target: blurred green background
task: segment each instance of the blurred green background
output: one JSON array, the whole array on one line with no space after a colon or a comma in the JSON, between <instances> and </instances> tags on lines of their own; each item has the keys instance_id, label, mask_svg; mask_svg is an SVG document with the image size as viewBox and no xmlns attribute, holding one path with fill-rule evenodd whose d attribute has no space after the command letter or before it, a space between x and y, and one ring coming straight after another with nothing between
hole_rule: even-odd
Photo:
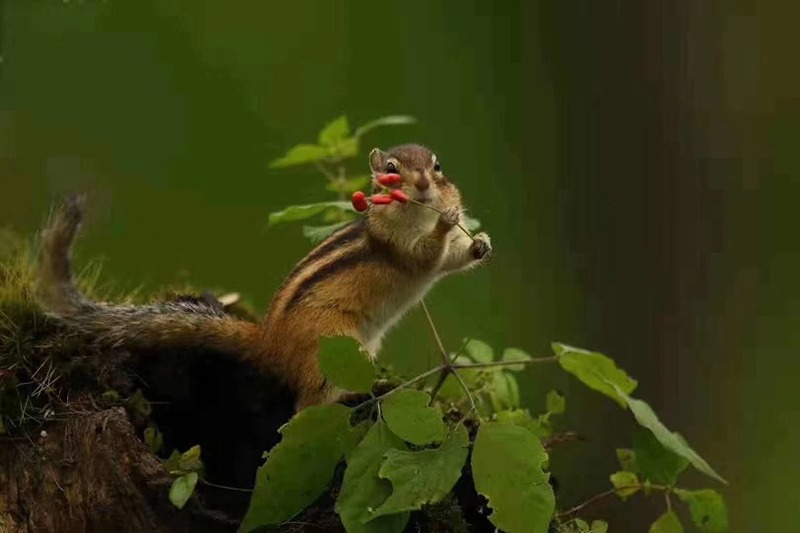
<instances>
[{"instance_id":1,"label":"blurred green background","mask_svg":"<svg viewBox=\"0 0 800 533\"><path fill-rule=\"evenodd\" d=\"M262 309L288 270L309 248L298 223L265 230L266 214L290 204L322 200L323 178L311 169L268 170L267 163L298 142L313 142L320 127L343 112L356 125L386 114L412 114L419 124L373 130L351 172L363 172L368 148L416 140L432 147L493 239L496 255L491 267L442 282L428 299L447 343L454 348L465 334L544 356L552 339L605 352L641 381L638 394L652 403L668 426L679 431L732 483L725 490L735 531L785 531L796 522L800 407L796 388L800 334L800 249L793 209L800 196L800 72L796 65L798 5L776 1L570 2L502 1L315 1L281 2L4 0L0 11L0 223L33 233L57 195L78 189L91 191L91 215L79 248L79 259L105 257L102 280L120 291L143 286L146 291L188 279L197 286L240 291ZM553 460L563 507L604 490L616 464L612 448L629 445L630 415L553 368L528 370L525 399L538 409L548 388L561 388L568 396L567 424L589 438L556 453ZM386 356L406 372L418 369L436 353L420 312L415 310L386 341ZM597 507L596 515L611 518L613 531L644 531L662 502Z\"/></svg>"}]
</instances>

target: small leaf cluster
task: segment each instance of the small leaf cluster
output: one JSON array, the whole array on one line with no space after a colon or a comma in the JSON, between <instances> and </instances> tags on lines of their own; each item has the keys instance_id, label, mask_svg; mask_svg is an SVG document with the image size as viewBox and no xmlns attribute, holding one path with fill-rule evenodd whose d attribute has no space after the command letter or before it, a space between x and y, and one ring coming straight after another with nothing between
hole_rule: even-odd
<instances>
[{"instance_id":1,"label":"small leaf cluster","mask_svg":"<svg viewBox=\"0 0 800 533\"><path fill-rule=\"evenodd\" d=\"M286 222L306 221L316 217L320 220L320 224L303 227L303 235L313 242L319 242L357 217L356 212L349 201L345 201L352 193L368 186L372 180L372 176L367 174L348 177L345 162L358 155L364 135L377 127L412 124L417 121L414 117L403 115L386 116L368 122L352 131L347 117L343 115L330 122L319 131L316 144L299 144L288 150L284 155L270 163L270 168L279 169L295 166L313 165L327 177L326 191L336 194L336 200L300 205L293 205L269 215L268 223L269 227Z\"/></svg>"},{"instance_id":2,"label":"small leaf cluster","mask_svg":"<svg viewBox=\"0 0 800 533\"><path fill-rule=\"evenodd\" d=\"M171 475L176 476L171 486L169 493L169 498L175 507L182 509L193 494L198 481L202 475L203 471L203 465L201 459L201 450L199 445L195 445L183 453L174 450L170 456L165 462L165 468Z\"/></svg>"},{"instance_id":3,"label":"small leaf cluster","mask_svg":"<svg viewBox=\"0 0 800 533\"><path fill-rule=\"evenodd\" d=\"M466 466L471 470L475 489L487 498L493 511L489 518L497 527L511 531L547 531L555 508L555 499L546 468L548 457L537 435L522 426L496 420L482 422L471 440L464 416L455 421L445 418L441 403L434 402L429 391L398 387L353 408L337 404L307 408L296 415L281 429L282 441L267 454L265 464L258 470L256 487L242 529L248 531L288 521L323 494L333 479L336 466L344 460L346 467L336 503L336 510L347 532L401 532L406 527L411 513L442 501L450 495ZM335 386L354 385L362 391L375 375L374 366L352 338L323 339L320 354L320 368ZM367 421L353 425L351 421L358 409L371 408L372 414Z\"/></svg>"},{"instance_id":4,"label":"small leaf cluster","mask_svg":"<svg viewBox=\"0 0 800 533\"><path fill-rule=\"evenodd\" d=\"M395 115L382 117L368 122L352 131L347 116L343 115L331 121L319 131L316 144L299 144L288 150L284 155L270 163L270 168L281 169L288 167L312 165L323 174L327 181L325 190L334 195L335 199L329 199L309 204L292 205L268 215L268 227L289 222L306 222L314 219L318 221L312 225L304 225L302 229L303 235L315 243L323 240L341 228L355 220L358 214L351 202L346 200L355 192L370 187L373 180L372 174L362 174L348 175L346 163L356 157L362 147L362 141L365 134L378 127L404 125L416 123L416 118L405 115ZM464 227L470 231L476 231L481 225L477 219L464 215Z\"/></svg>"}]
</instances>

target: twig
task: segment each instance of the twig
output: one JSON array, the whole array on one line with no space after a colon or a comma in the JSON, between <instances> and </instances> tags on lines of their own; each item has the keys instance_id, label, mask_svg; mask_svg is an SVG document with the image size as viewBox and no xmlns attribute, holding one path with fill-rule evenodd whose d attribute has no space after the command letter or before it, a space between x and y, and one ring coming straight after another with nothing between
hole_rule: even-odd
<instances>
[{"instance_id":1,"label":"twig","mask_svg":"<svg viewBox=\"0 0 800 533\"><path fill-rule=\"evenodd\" d=\"M454 371L453 374L456 378L469 399L471 406L471 411L477 414L477 407L473 397L462 377L461 377L459 373Z\"/></svg>"},{"instance_id":2,"label":"twig","mask_svg":"<svg viewBox=\"0 0 800 533\"><path fill-rule=\"evenodd\" d=\"M461 364L456 364L452 365L452 369L471 369L484 368L508 366L512 366L518 364L543 363L550 363L558 361L558 356L550 356L546 357L534 358L526 360L498 361L483 363Z\"/></svg>"},{"instance_id":3,"label":"twig","mask_svg":"<svg viewBox=\"0 0 800 533\"><path fill-rule=\"evenodd\" d=\"M369 399L354 407L353 409L356 410L372 404L389 396L401 389L406 388L421 380L442 370L443 366L440 366L429 370L403 383L383 394Z\"/></svg>"},{"instance_id":4,"label":"twig","mask_svg":"<svg viewBox=\"0 0 800 533\"><path fill-rule=\"evenodd\" d=\"M436 328L431 315L424 299L421 302L421 306L425 314L428 324L433 335L437 345L440 351L441 356L443 365L449 366L450 362L449 357Z\"/></svg>"},{"instance_id":5,"label":"twig","mask_svg":"<svg viewBox=\"0 0 800 533\"><path fill-rule=\"evenodd\" d=\"M436 212L440 214L443 212L437 208L419 201L409 197L408 201L417 205L423 206ZM462 231L471 239L475 241L474 236L459 222L457 222L456 225Z\"/></svg>"},{"instance_id":6,"label":"twig","mask_svg":"<svg viewBox=\"0 0 800 533\"><path fill-rule=\"evenodd\" d=\"M556 514L556 518L561 519L569 517L576 514L585 508L608 497L627 490L635 489L640 490L644 488L644 484L638 484L634 485L630 485L613 488L592 497L580 504L566 511ZM663 485L647 485L651 489L664 491L668 494L671 490L671 488Z\"/></svg>"},{"instance_id":7,"label":"twig","mask_svg":"<svg viewBox=\"0 0 800 533\"><path fill-rule=\"evenodd\" d=\"M251 488L249 489L222 485L214 483L201 479L201 483L208 486L216 488L234 491L247 492L252 492L255 490Z\"/></svg>"}]
</instances>

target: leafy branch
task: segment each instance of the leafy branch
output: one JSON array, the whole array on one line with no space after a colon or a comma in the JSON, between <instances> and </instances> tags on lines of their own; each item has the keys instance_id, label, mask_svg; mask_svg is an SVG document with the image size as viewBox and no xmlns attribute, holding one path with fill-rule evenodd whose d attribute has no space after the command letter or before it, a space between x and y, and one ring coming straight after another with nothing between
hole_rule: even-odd
<instances>
[{"instance_id":1,"label":"leafy branch","mask_svg":"<svg viewBox=\"0 0 800 533\"><path fill-rule=\"evenodd\" d=\"M551 355L535 358L519 348L509 347L497 355L491 346L475 338L466 339L455 353L447 351L426 303L421 304L438 353L439 364L412 377L396 376L384 369L382 376L355 339L342 337L320 339L319 366L328 381L339 388L370 396L354 408L338 404L310 407L299 412L281 429L282 441L266 454L266 463L257 471L256 484L241 531L294 522L296 517L330 487L338 464L345 463L343 480L336 494L336 511L347 532L403 532L413 512L421 512L450 498L465 469L471 474L470 489L486 498L490 507L486 517L498 530L546 533L554 524L560 532L605 532L609 526L599 519L589 523L578 516L594 505L615 495L624 500L636 493L664 493L666 512L653 523L652 533L684 530L673 510L671 496L687 504L695 524L701 531L727 531L727 512L721 495L712 489L690 490L676 487L679 476L689 465L719 482L726 482L680 435L667 429L647 403L632 396L639 383L605 355L553 342ZM555 391L547 392L544 411L535 415L521 405L517 374L533 364L554 363L582 383L630 412L640 427L633 435L632 448L616 450L622 469L610 476L611 488L560 512L550 482L548 450L554 443L574 440L574 432L554 433L554 427L567 405L564 396ZM412 123L412 117L396 116L371 121L352 132L345 116L328 123L319 134L317 143L297 145L271 164L273 168L312 164L325 178L327 191L335 194L337 199L290 207L269 215L269 225L320 218L325 225L303 227L304 236L319 241L359 216L346 196L368 185L373 176L347 177L346 161L357 155L362 137L374 127ZM468 218L460 229L469 236L481 223ZM395 385L387 391L382 385L385 378ZM429 378L436 376L432 386L426 386Z\"/></svg>"}]
</instances>

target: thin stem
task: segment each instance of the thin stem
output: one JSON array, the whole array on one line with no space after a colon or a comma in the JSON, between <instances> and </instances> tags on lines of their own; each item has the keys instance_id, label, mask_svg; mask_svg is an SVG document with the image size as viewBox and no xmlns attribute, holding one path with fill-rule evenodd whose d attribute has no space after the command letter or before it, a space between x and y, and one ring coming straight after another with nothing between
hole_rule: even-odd
<instances>
[{"instance_id":1,"label":"thin stem","mask_svg":"<svg viewBox=\"0 0 800 533\"><path fill-rule=\"evenodd\" d=\"M412 198L409 198L408 201L415 204L432 210L440 214L443 212L439 209L430 205L420 202ZM456 223L456 226L464 232L468 237L474 241L475 239L473 235L460 223Z\"/></svg>"},{"instance_id":2,"label":"thin stem","mask_svg":"<svg viewBox=\"0 0 800 533\"><path fill-rule=\"evenodd\" d=\"M355 410L370 405L391 395L401 389L406 388L421 380L426 378L429 376L441 371L445 367L440 366L429 370L401 384L389 391L383 394L365 401L353 408Z\"/></svg>"},{"instance_id":3,"label":"thin stem","mask_svg":"<svg viewBox=\"0 0 800 533\"><path fill-rule=\"evenodd\" d=\"M644 484L640 484L617 487L598 494L592 497L580 504L566 511L557 514L556 517L559 519L567 518L576 514L585 508L610 496L617 494L619 492L634 489L640 490L644 488ZM660 490L669 493L670 487L659 485L649 485L649 488L655 490Z\"/></svg>"},{"instance_id":4,"label":"thin stem","mask_svg":"<svg viewBox=\"0 0 800 533\"><path fill-rule=\"evenodd\" d=\"M473 397L462 377L461 377L457 371L452 371L453 375L455 376L462 388L466 394L470 402L472 412L477 413L477 407Z\"/></svg>"},{"instance_id":5,"label":"thin stem","mask_svg":"<svg viewBox=\"0 0 800 533\"><path fill-rule=\"evenodd\" d=\"M199 481L205 485L217 488L234 491L247 492L252 492L255 490L253 489L242 488L216 484L202 479Z\"/></svg>"},{"instance_id":6,"label":"thin stem","mask_svg":"<svg viewBox=\"0 0 800 533\"><path fill-rule=\"evenodd\" d=\"M461 364L456 364L452 365L452 369L469 369L484 368L508 366L519 364L548 363L556 362L558 360L558 356L535 358L527 360L501 361L496 361L483 363Z\"/></svg>"},{"instance_id":7,"label":"thin stem","mask_svg":"<svg viewBox=\"0 0 800 533\"><path fill-rule=\"evenodd\" d=\"M432 405L435 399L443 385L446 380L447 376L451 373L451 369L447 366L443 365L440 368L442 369L438 377L437 381L432 390L430 396L430 400L429 405Z\"/></svg>"},{"instance_id":8,"label":"thin stem","mask_svg":"<svg viewBox=\"0 0 800 533\"><path fill-rule=\"evenodd\" d=\"M336 176L320 162L316 162L315 164L320 171L325 175L328 180L332 182L336 181Z\"/></svg>"},{"instance_id":9,"label":"thin stem","mask_svg":"<svg viewBox=\"0 0 800 533\"><path fill-rule=\"evenodd\" d=\"M449 357L439 335L428 308L424 299L421 302L421 306L425 314L427 321L441 354L443 365L447 366L450 364Z\"/></svg>"}]
</instances>

